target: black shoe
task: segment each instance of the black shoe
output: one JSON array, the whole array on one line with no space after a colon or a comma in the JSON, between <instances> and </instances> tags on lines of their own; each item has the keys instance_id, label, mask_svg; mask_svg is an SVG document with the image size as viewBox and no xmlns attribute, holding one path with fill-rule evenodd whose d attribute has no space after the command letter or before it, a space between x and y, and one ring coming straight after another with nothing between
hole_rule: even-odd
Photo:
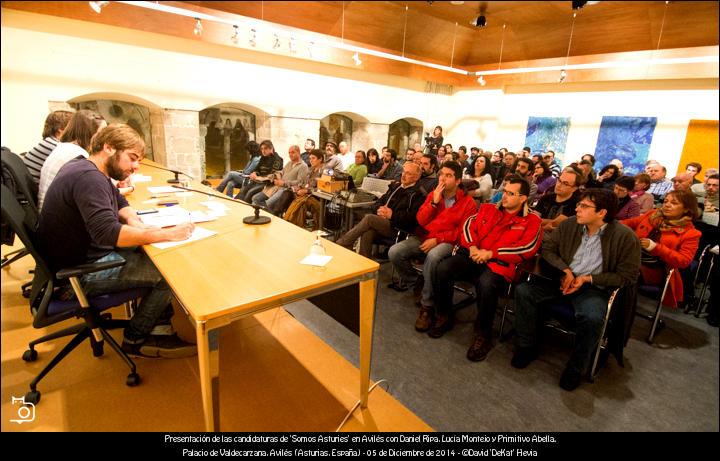
<instances>
[{"instance_id":1,"label":"black shoe","mask_svg":"<svg viewBox=\"0 0 720 461\"><path fill-rule=\"evenodd\" d=\"M539 356L536 348L532 347L519 347L515 352L512 358L511 362L511 366L518 369L524 369Z\"/></svg>"},{"instance_id":2,"label":"black shoe","mask_svg":"<svg viewBox=\"0 0 720 461\"><path fill-rule=\"evenodd\" d=\"M436 313L434 323L432 327L428 332L429 336L436 339L442 337L444 334L452 329L454 325L454 320L452 315L447 315Z\"/></svg>"},{"instance_id":3,"label":"black shoe","mask_svg":"<svg viewBox=\"0 0 720 461\"><path fill-rule=\"evenodd\" d=\"M402 283L391 282L386 286L389 288L399 292L404 292L408 290L408 286Z\"/></svg>"},{"instance_id":4,"label":"black shoe","mask_svg":"<svg viewBox=\"0 0 720 461\"><path fill-rule=\"evenodd\" d=\"M492 350L493 346L492 341L483 334L476 334L476 335L472 344L468 350L466 357L470 360L476 362L485 360L489 352Z\"/></svg>"},{"instance_id":5,"label":"black shoe","mask_svg":"<svg viewBox=\"0 0 720 461\"><path fill-rule=\"evenodd\" d=\"M719 325L718 317L716 316L707 316L706 319L707 323L712 326L714 327L718 327Z\"/></svg>"},{"instance_id":6,"label":"black shoe","mask_svg":"<svg viewBox=\"0 0 720 461\"><path fill-rule=\"evenodd\" d=\"M197 355L197 345L189 343L182 340L175 334L172 335L149 335L143 343L139 344L131 344L123 341L122 350L127 354L136 357L140 357L155 358L159 357L164 358L178 358L191 357Z\"/></svg>"},{"instance_id":7,"label":"black shoe","mask_svg":"<svg viewBox=\"0 0 720 461\"><path fill-rule=\"evenodd\" d=\"M576 389L580 384L582 379L582 374L575 370L574 368L567 366L562 374L559 382L559 386L563 389L567 391L572 391Z\"/></svg>"}]
</instances>

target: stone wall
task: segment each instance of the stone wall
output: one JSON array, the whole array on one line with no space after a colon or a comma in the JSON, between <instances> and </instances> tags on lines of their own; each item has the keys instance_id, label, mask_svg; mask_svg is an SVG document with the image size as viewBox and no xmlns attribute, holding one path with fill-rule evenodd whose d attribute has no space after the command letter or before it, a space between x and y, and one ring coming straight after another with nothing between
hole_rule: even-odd
<instances>
[{"instance_id":1,"label":"stone wall","mask_svg":"<svg viewBox=\"0 0 720 461\"><path fill-rule=\"evenodd\" d=\"M165 165L169 168L184 172L199 180L205 178L205 153L200 148L199 114L195 111L165 109L162 113L162 124L164 132L165 156Z\"/></svg>"}]
</instances>

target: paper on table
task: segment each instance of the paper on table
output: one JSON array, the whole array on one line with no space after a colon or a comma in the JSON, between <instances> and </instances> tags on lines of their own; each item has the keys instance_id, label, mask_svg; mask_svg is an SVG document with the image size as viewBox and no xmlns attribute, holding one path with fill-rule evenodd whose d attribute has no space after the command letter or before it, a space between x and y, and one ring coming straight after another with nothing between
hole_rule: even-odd
<instances>
[{"instance_id":1,"label":"paper on table","mask_svg":"<svg viewBox=\"0 0 720 461\"><path fill-rule=\"evenodd\" d=\"M206 238L216 234L216 232L200 227L195 227L193 233L189 239L181 241L165 242L155 243L151 245L159 249L165 249L189 243L190 242Z\"/></svg>"},{"instance_id":2,"label":"paper on table","mask_svg":"<svg viewBox=\"0 0 720 461\"><path fill-rule=\"evenodd\" d=\"M134 173L136 174L131 175L131 179L132 183L136 183L149 182L152 180L152 177L150 176L143 175L139 173Z\"/></svg>"},{"instance_id":3,"label":"paper on table","mask_svg":"<svg viewBox=\"0 0 720 461\"><path fill-rule=\"evenodd\" d=\"M310 254L300 261L300 264L308 265L317 266L321 267L326 265L333 257L329 255L322 255Z\"/></svg>"},{"instance_id":4,"label":"paper on table","mask_svg":"<svg viewBox=\"0 0 720 461\"><path fill-rule=\"evenodd\" d=\"M182 189L180 189L170 186L152 186L147 188L148 190L151 194L173 193L177 193L186 192Z\"/></svg>"},{"instance_id":5,"label":"paper on table","mask_svg":"<svg viewBox=\"0 0 720 461\"><path fill-rule=\"evenodd\" d=\"M215 215L201 211L196 211L190 212L179 206L175 206L162 209L159 209L157 213L144 214L139 217L145 224L160 227L168 227L181 224L189 220L195 223L211 221L217 219Z\"/></svg>"}]
</instances>

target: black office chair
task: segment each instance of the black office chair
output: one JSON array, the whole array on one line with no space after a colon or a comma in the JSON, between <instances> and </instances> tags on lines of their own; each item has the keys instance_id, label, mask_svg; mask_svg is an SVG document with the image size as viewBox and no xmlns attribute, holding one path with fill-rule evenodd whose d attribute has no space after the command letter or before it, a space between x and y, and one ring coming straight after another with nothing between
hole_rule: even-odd
<instances>
[{"instance_id":1,"label":"black office chair","mask_svg":"<svg viewBox=\"0 0 720 461\"><path fill-rule=\"evenodd\" d=\"M21 157L15 154L4 146L0 155L0 161L2 165L3 182L16 197L26 213L25 219L26 225L34 229L37 225L39 218L39 213L37 205L37 201L38 187L23 161ZM0 267L4 267L29 254L29 251L25 248L21 248L10 253L3 257ZM25 297L29 296L29 289L30 283L22 285L23 294Z\"/></svg>"},{"instance_id":2,"label":"black office chair","mask_svg":"<svg viewBox=\"0 0 720 461\"><path fill-rule=\"evenodd\" d=\"M23 360L30 362L37 360L36 345L57 338L74 335L70 342L61 350L30 384L30 390L25 396L25 401L35 404L39 402L41 395L37 388L37 383L66 356L86 339L90 340L94 357L103 356L103 345L105 340L125 362L131 370L126 381L127 386L136 386L141 382L134 363L106 330L126 327L129 320L114 320L109 313L101 313L112 307L135 301L147 293L149 289L131 289L109 294L87 298L80 284L80 277L85 274L122 266L126 261L115 261L89 264L63 269L55 274L51 273L43 257L36 249L35 228L27 224L27 213L7 187L1 186L2 221L10 226L23 243L26 249L35 259L36 267L30 298L30 304L34 328L43 328L69 319L73 317L83 319L83 322L37 339L29 343L29 348L23 355ZM77 299L69 301L58 300L61 281L68 279Z\"/></svg>"}]
</instances>

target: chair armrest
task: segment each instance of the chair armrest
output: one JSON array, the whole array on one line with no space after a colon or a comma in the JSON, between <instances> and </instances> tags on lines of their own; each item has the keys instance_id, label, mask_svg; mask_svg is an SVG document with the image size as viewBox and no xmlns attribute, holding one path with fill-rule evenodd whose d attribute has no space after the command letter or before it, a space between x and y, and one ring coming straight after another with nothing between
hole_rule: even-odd
<instances>
[{"instance_id":1,"label":"chair armrest","mask_svg":"<svg viewBox=\"0 0 720 461\"><path fill-rule=\"evenodd\" d=\"M82 275L112 268L119 267L125 264L125 260L113 260L115 261L95 262L97 263L84 264L64 269L57 272L56 277L57 279L61 280Z\"/></svg>"}]
</instances>

